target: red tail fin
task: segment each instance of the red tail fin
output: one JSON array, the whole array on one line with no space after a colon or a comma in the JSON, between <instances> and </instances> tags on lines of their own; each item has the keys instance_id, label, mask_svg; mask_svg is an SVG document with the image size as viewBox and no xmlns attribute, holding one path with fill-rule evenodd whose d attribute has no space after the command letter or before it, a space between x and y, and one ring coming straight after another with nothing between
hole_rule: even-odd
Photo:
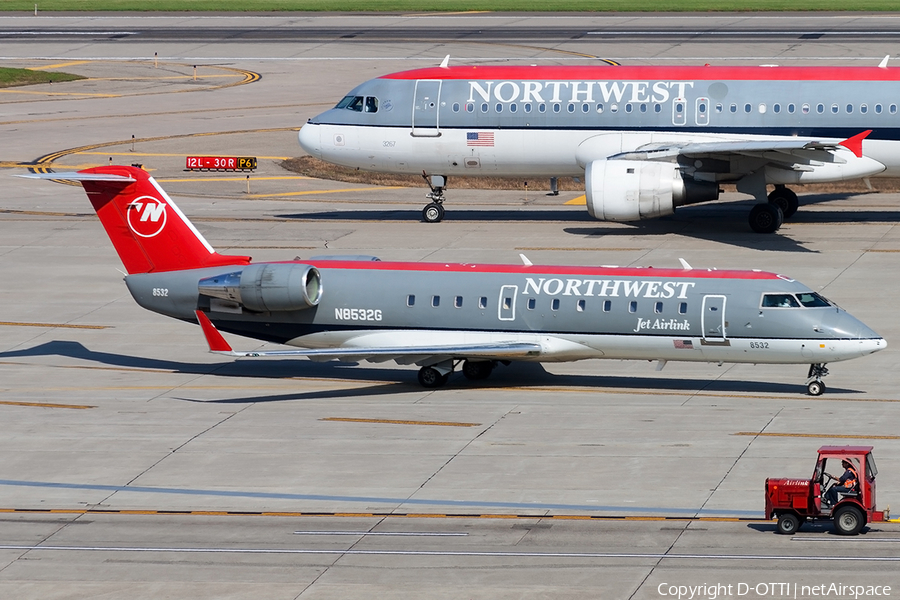
<instances>
[{"instance_id":1,"label":"red tail fin","mask_svg":"<svg viewBox=\"0 0 900 600\"><path fill-rule=\"evenodd\" d=\"M212 266L249 264L250 258L245 256L228 256L217 254L152 177L142 169L123 166L110 166L83 170L71 177L59 174L59 179L72 178L80 181L129 274L179 270ZM108 179L102 179L102 175L113 175ZM123 179L113 179L116 175Z\"/></svg>"}]
</instances>

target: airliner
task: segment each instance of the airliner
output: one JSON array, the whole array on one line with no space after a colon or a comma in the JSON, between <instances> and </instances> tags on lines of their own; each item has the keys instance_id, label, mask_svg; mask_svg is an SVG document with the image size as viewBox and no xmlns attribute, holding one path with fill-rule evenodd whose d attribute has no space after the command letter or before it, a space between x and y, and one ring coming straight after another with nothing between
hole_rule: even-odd
<instances>
[{"instance_id":1,"label":"airliner","mask_svg":"<svg viewBox=\"0 0 900 600\"><path fill-rule=\"evenodd\" d=\"M211 351L233 357L298 356L315 360L388 361L419 366L418 381L427 388L441 387L458 367L469 380L486 379L496 366L514 361L557 362L601 358L658 361L658 369L670 361L808 365L807 392L813 395L823 394L827 363L862 357L886 348L884 338L812 289L787 276L760 271L696 269L684 262L681 269L566 266L536 266L525 258L520 265L387 262L364 256L326 256L277 262L252 262L250 257L218 254L152 177L139 167L105 166L76 172L27 175L36 178L80 181L126 269L125 284L140 307L201 326ZM234 351L221 332L295 347L290 349Z\"/></svg>"},{"instance_id":2,"label":"airliner","mask_svg":"<svg viewBox=\"0 0 900 600\"><path fill-rule=\"evenodd\" d=\"M590 66L450 66L446 58L441 66L400 72L375 78L354 88L331 109L309 120L299 131L299 143L306 152L325 161L364 170L409 174L430 174L431 192L422 216L426 222L442 221L447 177L476 175L550 179L554 190L557 177L584 177L587 211L596 219L628 222L674 214L676 207L719 199L722 183L730 183L759 201L748 214L753 231L772 234L797 211L800 201L790 185L900 176L900 119L899 110L900 68L887 68L887 58L877 67Z\"/></svg>"}]
</instances>

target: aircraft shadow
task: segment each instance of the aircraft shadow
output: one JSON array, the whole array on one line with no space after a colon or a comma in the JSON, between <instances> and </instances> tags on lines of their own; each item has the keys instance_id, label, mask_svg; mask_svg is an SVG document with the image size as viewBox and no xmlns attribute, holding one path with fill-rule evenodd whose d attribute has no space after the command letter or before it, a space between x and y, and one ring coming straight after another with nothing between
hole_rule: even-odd
<instances>
[{"instance_id":1,"label":"aircraft shadow","mask_svg":"<svg viewBox=\"0 0 900 600\"><path fill-rule=\"evenodd\" d=\"M507 209L490 209L476 210L454 207L449 202L446 206L447 211L445 220L450 221L476 222L489 221L536 222L595 222L583 208L542 210L531 207L511 207ZM350 209L352 210L329 211L289 214L278 214L278 218L291 219L333 221L393 221L421 221L421 209L412 210L384 209Z\"/></svg>"},{"instance_id":2,"label":"aircraft shadow","mask_svg":"<svg viewBox=\"0 0 900 600\"><path fill-rule=\"evenodd\" d=\"M306 377L320 379L330 378L372 385L345 389L302 391L276 395L262 395L212 400L180 399L184 401L218 403L251 403L323 399L365 396L387 396L400 393L425 391L418 385L415 368L375 368L348 363L330 362L319 363L300 359L274 359L248 360L212 363L195 363L94 351L74 341L52 341L28 349L0 352L0 360L31 357L62 356L120 368L154 370L229 378L299 379ZM740 394L786 395L805 398L804 374L799 371L796 382L781 383L727 379L712 380L691 378L628 377L616 375L555 375L547 372L541 364L518 362L507 367L499 366L488 380L472 382L456 371L451 377L445 390L472 389L497 390L526 387L535 389L564 387L589 389L600 388L605 394L619 390L629 393L644 390L657 395L671 393L681 395ZM860 390L835 387L828 387L828 396L865 393Z\"/></svg>"}]
</instances>

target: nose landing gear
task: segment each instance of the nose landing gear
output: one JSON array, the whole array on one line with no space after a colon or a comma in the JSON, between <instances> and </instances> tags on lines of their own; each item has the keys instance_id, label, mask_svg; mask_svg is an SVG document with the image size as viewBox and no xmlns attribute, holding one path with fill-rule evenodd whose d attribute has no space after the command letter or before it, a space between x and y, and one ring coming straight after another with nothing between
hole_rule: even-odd
<instances>
[{"instance_id":1,"label":"nose landing gear","mask_svg":"<svg viewBox=\"0 0 900 600\"><path fill-rule=\"evenodd\" d=\"M442 221L445 211L443 206L444 196L444 190L446 187L447 177L440 175L433 175L429 178L427 174L423 171L422 175L431 190L425 197L432 201L424 207L422 213L423 220L428 223L436 223Z\"/></svg>"},{"instance_id":2,"label":"nose landing gear","mask_svg":"<svg viewBox=\"0 0 900 600\"><path fill-rule=\"evenodd\" d=\"M820 364L811 364L809 369L807 383L808 394L812 396L817 396L821 395L825 392L826 387L822 379L824 377L828 374L828 370L824 364L818 363Z\"/></svg>"}]
</instances>

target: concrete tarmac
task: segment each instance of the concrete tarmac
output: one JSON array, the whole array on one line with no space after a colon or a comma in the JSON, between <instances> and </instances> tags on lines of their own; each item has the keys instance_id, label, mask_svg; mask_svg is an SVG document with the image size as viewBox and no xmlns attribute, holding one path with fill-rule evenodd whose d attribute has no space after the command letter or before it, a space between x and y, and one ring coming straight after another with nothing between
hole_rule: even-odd
<instances>
[{"instance_id":1,"label":"concrete tarmac","mask_svg":"<svg viewBox=\"0 0 900 600\"><path fill-rule=\"evenodd\" d=\"M391 189L302 178L280 167L281 160L301 154L295 130L361 81L383 72L438 63L448 51L461 61L580 64L596 55L626 62L759 64L876 63L887 51L882 39L857 38L851 45L814 37L826 25L851 32L875 24L889 30L894 15L816 15L791 22L779 15L672 17L602 17L612 26L651 32L669 24L744 32L741 39L674 36L629 43L620 38L535 36L535 43L459 39L459 31L491 26L541 29L546 16L289 16L0 16L4 65L61 69L89 76L80 82L0 90L0 281L0 452L0 598L669 598L694 585L695 597L824 598L814 585L892 586L888 598L900 590L897 523L872 524L859 538L840 538L826 525L807 525L796 536L778 536L762 516L765 477L809 477L820 444L875 445L879 508L899 504L900 465L897 318L900 194L802 194L800 212L774 236L755 235L745 225L751 202L734 195L635 226L592 221L573 192L449 190L446 221L433 225L418 222L425 189ZM607 361L500 368L481 386L456 375L439 391L419 388L414 367L287 360L233 361L208 354L199 328L144 311L133 302L120 278L120 263L79 187L14 178L29 168L63 170L107 163L144 163L217 250L268 260L328 253L371 254L390 260L517 262L521 252L535 263L676 266L682 257L698 268L760 268L794 276L849 310L889 340L885 352L832 366L825 396L806 397L802 366L674 364L659 372L650 363ZM258 156L260 166L247 183L246 174L184 173L184 156L195 154ZM412 42L372 34L362 42L323 31L382 26L446 28L453 35ZM309 42L232 34L261 27L291 30L304 24L319 31ZM801 29L805 37L769 34L756 43L745 32L755 28ZM181 31L181 36L96 36L96 32ZM11 35L26 30L66 31L60 36ZM559 26L568 36L580 17L563 17ZM236 349L266 346L232 336Z\"/></svg>"}]
</instances>

